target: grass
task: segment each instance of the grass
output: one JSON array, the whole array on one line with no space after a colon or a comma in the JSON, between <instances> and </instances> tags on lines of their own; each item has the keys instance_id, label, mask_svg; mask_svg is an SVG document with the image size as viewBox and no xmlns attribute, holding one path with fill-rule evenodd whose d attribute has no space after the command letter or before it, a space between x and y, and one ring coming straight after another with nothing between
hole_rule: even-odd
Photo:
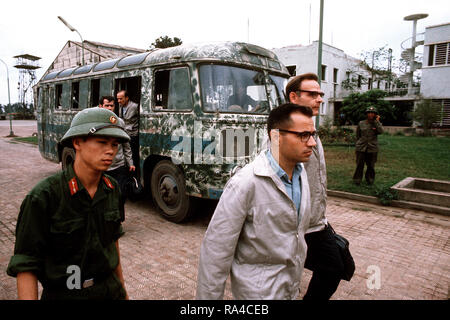
<instances>
[{"instance_id":1,"label":"grass","mask_svg":"<svg viewBox=\"0 0 450 320\"><path fill-rule=\"evenodd\" d=\"M383 134L379 136L379 147L378 160L375 166L376 177L374 185L370 186L365 183L364 178L360 186L357 186L352 183L352 178L356 167L355 158L355 148L352 146L324 146L327 167L328 189L343 191L367 195L376 196L376 190L381 188L390 187L407 177L424 178L442 180L450 180L450 137L442 137L397 136L391 136L387 134Z\"/></svg>"},{"instance_id":2,"label":"grass","mask_svg":"<svg viewBox=\"0 0 450 320\"><path fill-rule=\"evenodd\" d=\"M338 146L326 145L324 146L327 168L328 189L367 195L376 196L376 191L383 188L390 187L407 177L425 178L441 180L450 180L450 137L427 137L391 135L383 134L379 136L379 147L378 160L375 166L376 176L374 185L370 186L365 183L364 178L360 186L357 186L352 183L352 178L356 167L355 158L355 150L354 146ZM37 136L21 137L14 138L11 140L38 145L38 140Z\"/></svg>"},{"instance_id":3,"label":"grass","mask_svg":"<svg viewBox=\"0 0 450 320\"><path fill-rule=\"evenodd\" d=\"M15 141L22 142L37 145L38 143L38 137L36 136L32 136L30 137L17 137L12 139Z\"/></svg>"}]
</instances>

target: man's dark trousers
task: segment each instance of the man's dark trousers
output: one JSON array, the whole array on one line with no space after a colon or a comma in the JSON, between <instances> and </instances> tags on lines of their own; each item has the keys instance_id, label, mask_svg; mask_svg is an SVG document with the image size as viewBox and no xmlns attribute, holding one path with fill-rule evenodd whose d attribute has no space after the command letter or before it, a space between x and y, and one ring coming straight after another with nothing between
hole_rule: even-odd
<instances>
[{"instance_id":1,"label":"man's dark trousers","mask_svg":"<svg viewBox=\"0 0 450 320\"><path fill-rule=\"evenodd\" d=\"M130 136L130 146L132 153L132 155L133 163L136 168L136 170L134 174L137 179L141 178L140 177L140 164L139 145L139 137L138 135L136 136Z\"/></svg>"},{"instance_id":2,"label":"man's dark trousers","mask_svg":"<svg viewBox=\"0 0 450 320\"><path fill-rule=\"evenodd\" d=\"M305 239L308 246L307 252L307 256L304 267L314 272L303 300L329 300L336 290L340 282L344 267L343 264L338 247L331 230L328 226L323 230L310 233L305 235Z\"/></svg>"},{"instance_id":3,"label":"man's dark trousers","mask_svg":"<svg viewBox=\"0 0 450 320\"><path fill-rule=\"evenodd\" d=\"M356 151L356 160L357 166L352 180L356 183L360 183L363 177L364 165L368 166L367 167L365 175L365 179L368 184L373 184L375 177L375 164L377 160L377 152L362 152Z\"/></svg>"}]
</instances>

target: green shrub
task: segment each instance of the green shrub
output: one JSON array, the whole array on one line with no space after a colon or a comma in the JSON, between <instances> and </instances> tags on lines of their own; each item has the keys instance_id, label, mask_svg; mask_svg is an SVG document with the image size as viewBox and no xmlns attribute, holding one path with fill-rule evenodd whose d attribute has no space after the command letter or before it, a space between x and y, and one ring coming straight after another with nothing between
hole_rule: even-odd
<instances>
[{"instance_id":1,"label":"green shrub","mask_svg":"<svg viewBox=\"0 0 450 320\"><path fill-rule=\"evenodd\" d=\"M384 186L382 187L378 187L375 189L375 193L379 200L381 204L387 206L391 204L393 199L394 200L398 200L398 194L396 190L392 190L389 186Z\"/></svg>"},{"instance_id":2,"label":"green shrub","mask_svg":"<svg viewBox=\"0 0 450 320\"><path fill-rule=\"evenodd\" d=\"M356 136L352 129L347 128L337 127L334 130L330 127L321 126L318 131L319 136L321 139L322 143L329 144L338 144L353 145L356 141Z\"/></svg>"},{"instance_id":3,"label":"green shrub","mask_svg":"<svg viewBox=\"0 0 450 320\"><path fill-rule=\"evenodd\" d=\"M434 123L440 121L442 117L441 107L437 104L433 102L429 99L422 99L417 105L413 113L413 119L421 124L423 131L423 136L431 136L431 129Z\"/></svg>"}]
</instances>

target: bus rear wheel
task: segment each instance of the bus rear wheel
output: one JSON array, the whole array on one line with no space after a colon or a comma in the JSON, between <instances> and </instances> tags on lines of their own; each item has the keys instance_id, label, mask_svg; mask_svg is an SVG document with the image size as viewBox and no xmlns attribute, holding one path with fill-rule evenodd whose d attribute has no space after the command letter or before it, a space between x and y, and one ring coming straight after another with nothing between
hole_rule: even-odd
<instances>
[{"instance_id":1,"label":"bus rear wheel","mask_svg":"<svg viewBox=\"0 0 450 320\"><path fill-rule=\"evenodd\" d=\"M181 170L170 161L164 160L156 164L151 176L151 192L154 203L158 206L161 211L161 215L166 219L173 222L178 223L182 222L188 218L191 212L190 203L190 198L186 193L186 187L184 175Z\"/></svg>"},{"instance_id":2,"label":"bus rear wheel","mask_svg":"<svg viewBox=\"0 0 450 320\"><path fill-rule=\"evenodd\" d=\"M61 159L62 170L65 170L70 164L74 162L75 158L75 151L73 148L65 147L63 150L62 154Z\"/></svg>"}]
</instances>

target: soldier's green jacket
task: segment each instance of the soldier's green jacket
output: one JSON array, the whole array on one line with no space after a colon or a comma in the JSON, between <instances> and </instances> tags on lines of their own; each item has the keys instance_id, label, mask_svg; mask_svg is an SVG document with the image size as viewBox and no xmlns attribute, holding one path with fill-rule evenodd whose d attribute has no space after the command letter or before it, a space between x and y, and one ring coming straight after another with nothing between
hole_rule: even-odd
<instances>
[{"instance_id":1,"label":"soldier's green jacket","mask_svg":"<svg viewBox=\"0 0 450 320\"><path fill-rule=\"evenodd\" d=\"M375 120L372 123L367 120L363 120L358 123L356 134L357 138L356 147L356 152L367 152L371 153L378 152L378 142L377 135L383 133L383 126L379 121Z\"/></svg>"},{"instance_id":2,"label":"soldier's green jacket","mask_svg":"<svg viewBox=\"0 0 450 320\"><path fill-rule=\"evenodd\" d=\"M67 169L43 180L36 185L25 198L21 206L16 228L16 239L14 252L7 269L7 274L14 277L21 272L33 272L42 284L45 291L58 290L59 298L70 297L86 289L68 289L67 280L72 275L68 271L68 266L78 266L81 271L81 285L84 280L94 278L94 281L109 279L117 282L119 280L113 274L119 262L115 241L123 235L121 220L124 206L119 204L119 190L117 182L104 174L101 179L95 195L92 199L75 174L71 164ZM111 287L123 291L123 286L109 283L106 291L113 295Z\"/></svg>"}]
</instances>

